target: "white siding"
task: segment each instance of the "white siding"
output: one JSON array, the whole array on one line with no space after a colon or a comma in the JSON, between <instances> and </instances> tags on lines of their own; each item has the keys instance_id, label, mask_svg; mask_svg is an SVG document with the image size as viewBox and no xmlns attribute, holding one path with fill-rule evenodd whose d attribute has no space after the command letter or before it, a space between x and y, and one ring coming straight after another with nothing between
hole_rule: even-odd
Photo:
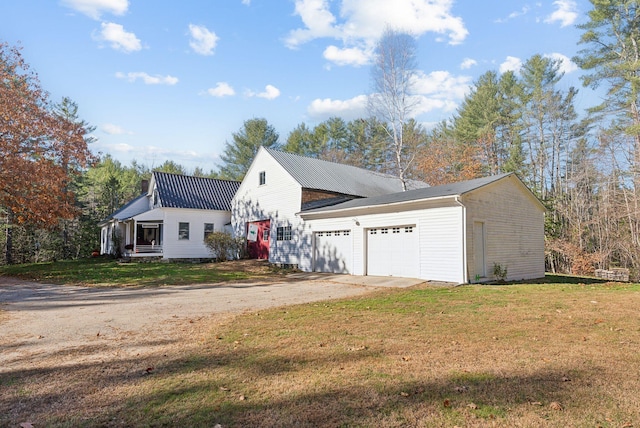
<instances>
[{"instance_id":1,"label":"white siding","mask_svg":"<svg viewBox=\"0 0 640 428\"><path fill-rule=\"evenodd\" d=\"M507 269L507 280L515 280L539 278L544 276L544 212L542 206L516 177L512 176L496 182L463 196L462 201L467 208L467 250L468 264L471 272L474 266L473 222L485 222L485 257L487 280L495 279L493 272L494 262ZM472 274L469 281L475 280Z\"/></svg>"},{"instance_id":2,"label":"white siding","mask_svg":"<svg viewBox=\"0 0 640 428\"><path fill-rule=\"evenodd\" d=\"M161 208L164 213L163 228L163 258L168 259L195 258L208 258L213 256L204 244L204 223L214 223L214 231L224 231L226 224L230 222L230 213L226 211L200 210L193 209ZM189 239L178 240L178 230L180 221L189 223Z\"/></svg>"},{"instance_id":3,"label":"white siding","mask_svg":"<svg viewBox=\"0 0 640 428\"><path fill-rule=\"evenodd\" d=\"M372 214L349 215L342 218L308 220L307 223L314 232L330 230L351 229L353 240L353 268L349 270L356 275L366 275L366 231L372 228L415 225L414 233L418 233L418 256L419 264L418 269L412 269L410 275L417 271L419 278L429 280L448 281L460 283L464 281L463 258L462 207L457 206L435 206L407 211Z\"/></svg>"},{"instance_id":4,"label":"white siding","mask_svg":"<svg viewBox=\"0 0 640 428\"><path fill-rule=\"evenodd\" d=\"M420 264L421 278L433 280L461 283L465 281L464 275L463 244L463 211L461 206L432 208L423 211L418 224L418 228L420 244Z\"/></svg>"},{"instance_id":5,"label":"white siding","mask_svg":"<svg viewBox=\"0 0 640 428\"><path fill-rule=\"evenodd\" d=\"M302 187L264 150L260 149L232 202L232 210L233 228L235 236L245 236L246 222L271 219L269 262L273 263L296 264L302 269L310 271L312 256L312 236L309 231L304 229L301 219L295 215L301 208ZM277 227L292 226L292 241L277 241ZM265 185L259 185L260 172L265 172Z\"/></svg>"}]
</instances>

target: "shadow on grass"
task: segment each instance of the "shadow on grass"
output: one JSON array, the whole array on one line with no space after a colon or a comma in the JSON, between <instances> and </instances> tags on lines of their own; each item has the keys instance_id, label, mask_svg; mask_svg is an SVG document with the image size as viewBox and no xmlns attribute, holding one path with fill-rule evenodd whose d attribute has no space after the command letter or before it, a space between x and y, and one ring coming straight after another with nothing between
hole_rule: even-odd
<instances>
[{"instance_id":1,"label":"shadow on grass","mask_svg":"<svg viewBox=\"0 0 640 428\"><path fill-rule=\"evenodd\" d=\"M593 284L604 284L612 281L610 281L593 277L587 277L547 273L543 278L504 282L500 281L490 282L484 284L491 285L527 284L539 284L543 285L564 284L572 284L577 285L582 284L586 285Z\"/></svg>"},{"instance_id":2,"label":"shadow on grass","mask_svg":"<svg viewBox=\"0 0 640 428\"><path fill-rule=\"evenodd\" d=\"M560 412L550 417L549 404L554 401L566 403L586 392L594 400L601 392L582 388L580 378L589 378L594 373L581 372L572 367L557 367L521 373L452 373L443 377L433 377L426 373L400 378L390 374L382 376L360 374L357 379L337 375L343 366L356 365L367 366L368 360L381 357L374 351L316 355L312 353L301 357L281 357L266 349L229 349L165 359L160 355L142 360L136 358L120 359L92 364L81 363L41 369L29 369L0 373L0 425L15 426L27 419L40 426L170 426L211 427L216 425L261 427L414 426L431 422L438 426L465 425L465 421L506 421L515 408L550 422L563 420ZM36 388L49 382L57 382L58 388ZM318 379L310 383L305 380L304 370ZM154 363L152 374L145 373L145 367ZM573 382L564 382L563 377L570 373ZM116 389L123 387L128 393L115 394ZM327 378L337 379L332 384Z\"/></svg>"}]
</instances>

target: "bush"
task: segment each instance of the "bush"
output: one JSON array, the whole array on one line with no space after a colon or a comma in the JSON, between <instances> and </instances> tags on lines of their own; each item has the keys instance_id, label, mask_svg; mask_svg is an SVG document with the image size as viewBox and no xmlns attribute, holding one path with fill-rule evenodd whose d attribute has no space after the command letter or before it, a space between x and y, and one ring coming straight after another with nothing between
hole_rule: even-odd
<instances>
[{"instance_id":1,"label":"bush","mask_svg":"<svg viewBox=\"0 0 640 428\"><path fill-rule=\"evenodd\" d=\"M245 247L245 242L243 238L235 238L231 235L225 232L212 232L205 238L204 242L211 252L216 261L224 261L244 258L246 252Z\"/></svg>"}]
</instances>

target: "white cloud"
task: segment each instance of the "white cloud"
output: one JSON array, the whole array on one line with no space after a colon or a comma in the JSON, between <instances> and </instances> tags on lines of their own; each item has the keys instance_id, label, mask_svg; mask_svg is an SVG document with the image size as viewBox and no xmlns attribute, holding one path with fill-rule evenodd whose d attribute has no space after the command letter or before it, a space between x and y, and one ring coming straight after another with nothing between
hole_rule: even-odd
<instances>
[{"instance_id":1,"label":"white cloud","mask_svg":"<svg viewBox=\"0 0 640 428\"><path fill-rule=\"evenodd\" d=\"M218 82L214 88L209 88L207 91L208 94L215 97L220 97L231 96L235 95L235 90L228 83L224 82Z\"/></svg>"},{"instance_id":2,"label":"white cloud","mask_svg":"<svg viewBox=\"0 0 640 428\"><path fill-rule=\"evenodd\" d=\"M565 74L568 74L577 70L578 70L578 66L573 62L572 62L570 58L565 55L558 53L545 54L544 57L550 58L558 61L560 66L559 71Z\"/></svg>"},{"instance_id":3,"label":"white cloud","mask_svg":"<svg viewBox=\"0 0 640 428\"><path fill-rule=\"evenodd\" d=\"M118 72L114 75L120 79L124 79L132 83L140 79L147 85L174 85L178 83L178 78L169 75L165 76L158 75L152 76L144 72L132 72L126 73Z\"/></svg>"},{"instance_id":4,"label":"white cloud","mask_svg":"<svg viewBox=\"0 0 640 428\"><path fill-rule=\"evenodd\" d=\"M499 72L502 74L508 71L512 71L517 74L520 70L522 66L522 62L520 58L515 57L511 56L507 56L504 62L500 64L499 68Z\"/></svg>"},{"instance_id":5,"label":"white cloud","mask_svg":"<svg viewBox=\"0 0 640 428\"><path fill-rule=\"evenodd\" d=\"M371 56L374 46L384 30L388 27L418 36L431 32L447 38L450 44L460 44L469 34L461 18L450 14L454 0L340 0L339 11L333 12L331 8L332 3L327 0L296 0L294 13L302 19L304 27L291 31L284 43L290 48L296 48L305 43L318 38L329 38L340 40L344 46L340 47L331 46L324 51L325 58L341 64L361 65L362 59L354 61L356 53Z\"/></svg>"},{"instance_id":6,"label":"white cloud","mask_svg":"<svg viewBox=\"0 0 640 428\"><path fill-rule=\"evenodd\" d=\"M94 39L101 41L108 42L113 49L128 53L141 50L142 48L141 41L136 37L134 33L126 32L121 24L107 23L103 22L101 25L101 32L96 35L94 33Z\"/></svg>"},{"instance_id":7,"label":"white cloud","mask_svg":"<svg viewBox=\"0 0 640 428\"><path fill-rule=\"evenodd\" d=\"M302 44L314 39L324 37L339 37L339 31L334 26L336 19L329 9L329 5L327 0L296 0L295 5L295 14L300 16L306 28L293 30L285 42L288 47L295 48Z\"/></svg>"},{"instance_id":8,"label":"white cloud","mask_svg":"<svg viewBox=\"0 0 640 428\"><path fill-rule=\"evenodd\" d=\"M324 58L340 66L346 65L361 66L367 64L371 57L371 51L366 51L356 47L352 48L339 48L330 44L323 53Z\"/></svg>"},{"instance_id":9,"label":"white cloud","mask_svg":"<svg viewBox=\"0 0 640 428\"><path fill-rule=\"evenodd\" d=\"M572 25L576 20L578 16L577 9L577 3L573 0L557 0L553 2L557 9L550 15L545 19L545 23L551 23L560 22L560 26L564 27Z\"/></svg>"},{"instance_id":10,"label":"white cloud","mask_svg":"<svg viewBox=\"0 0 640 428\"><path fill-rule=\"evenodd\" d=\"M416 96L417 107L414 113L416 116L436 109L441 109L448 112L453 111L464 98L468 92L472 83L472 78L469 76L455 76L447 71L436 71L428 74L418 73L417 77L413 85Z\"/></svg>"},{"instance_id":11,"label":"white cloud","mask_svg":"<svg viewBox=\"0 0 640 428\"><path fill-rule=\"evenodd\" d=\"M477 65L477 61L473 59L469 58L465 58L461 64L460 67L460 69L468 69L472 67L473 66Z\"/></svg>"},{"instance_id":12,"label":"white cloud","mask_svg":"<svg viewBox=\"0 0 640 428\"><path fill-rule=\"evenodd\" d=\"M515 11L511 13L506 17L508 18L500 18L495 20L495 22L500 23L504 23L508 21L527 14L531 8L525 4L520 11Z\"/></svg>"},{"instance_id":13,"label":"white cloud","mask_svg":"<svg viewBox=\"0 0 640 428\"><path fill-rule=\"evenodd\" d=\"M251 2L251 0L243 0L241 1L243 5L250 6Z\"/></svg>"},{"instance_id":14,"label":"white cloud","mask_svg":"<svg viewBox=\"0 0 640 428\"><path fill-rule=\"evenodd\" d=\"M219 38L215 33L209 30L204 26L189 24L189 31L191 38L189 45L195 52L201 55L213 55L213 51Z\"/></svg>"},{"instance_id":15,"label":"white cloud","mask_svg":"<svg viewBox=\"0 0 640 428\"><path fill-rule=\"evenodd\" d=\"M334 116L339 116L346 120L352 120L358 118L367 116L367 103L368 97L365 95L360 95L347 100L334 100L329 98L323 99L314 99L307 108L307 112L313 119L324 120Z\"/></svg>"},{"instance_id":16,"label":"white cloud","mask_svg":"<svg viewBox=\"0 0 640 428\"><path fill-rule=\"evenodd\" d=\"M98 21L103 13L110 13L116 15L123 15L128 9L129 4L128 0L61 0L62 5L77 11Z\"/></svg>"},{"instance_id":17,"label":"white cloud","mask_svg":"<svg viewBox=\"0 0 640 428\"><path fill-rule=\"evenodd\" d=\"M279 89L272 85L268 84L265 88L265 91L258 93L248 90L245 93L246 96L251 97L255 97L264 98L270 100L272 100L279 97L281 93Z\"/></svg>"},{"instance_id":18,"label":"white cloud","mask_svg":"<svg viewBox=\"0 0 640 428\"><path fill-rule=\"evenodd\" d=\"M102 131L110 135L133 135L133 132L125 130L125 129L120 126L114 124L108 123L106 123L102 125Z\"/></svg>"},{"instance_id":19,"label":"white cloud","mask_svg":"<svg viewBox=\"0 0 640 428\"><path fill-rule=\"evenodd\" d=\"M176 150L150 145L135 146L127 143L109 143L99 142L93 146L95 149L116 155L131 157L132 159L149 161L160 164L166 160L172 160L180 162L191 162L196 161L200 164L204 160L209 160L213 161L218 157L212 154L200 153L193 150Z\"/></svg>"}]
</instances>

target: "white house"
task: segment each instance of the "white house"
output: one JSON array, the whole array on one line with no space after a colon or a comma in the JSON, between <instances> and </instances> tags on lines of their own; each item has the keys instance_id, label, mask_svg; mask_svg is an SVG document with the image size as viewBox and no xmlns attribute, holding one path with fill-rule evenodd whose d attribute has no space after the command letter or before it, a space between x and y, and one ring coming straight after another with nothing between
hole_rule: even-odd
<instances>
[{"instance_id":1,"label":"white house","mask_svg":"<svg viewBox=\"0 0 640 428\"><path fill-rule=\"evenodd\" d=\"M239 182L156 172L152 173L147 192L124 206L101 223L101 254L115 254L118 246L121 253L133 257L160 257L168 259L211 258L211 253L204 244L204 238L209 232L229 230L231 219L231 201L241 183Z\"/></svg>"},{"instance_id":2,"label":"white house","mask_svg":"<svg viewBox=\"0 0 640 428\"><path fill-rule=\"evenodd\" d=\"M505 174L441 186L428 187L423 183L410 182L412 189L403 193L399 179L358 168L300 156L271 149L260 148L232 202L232 225L235 233L248 238L249 250L254 257L267 259L273 263L298 266L303 271L346 273L357 275L392 275L462 283L496 280L495 267L506 270L508 280L530 279L544 276L544 207L515 174Z\"/></svg>"}]
</instances>

